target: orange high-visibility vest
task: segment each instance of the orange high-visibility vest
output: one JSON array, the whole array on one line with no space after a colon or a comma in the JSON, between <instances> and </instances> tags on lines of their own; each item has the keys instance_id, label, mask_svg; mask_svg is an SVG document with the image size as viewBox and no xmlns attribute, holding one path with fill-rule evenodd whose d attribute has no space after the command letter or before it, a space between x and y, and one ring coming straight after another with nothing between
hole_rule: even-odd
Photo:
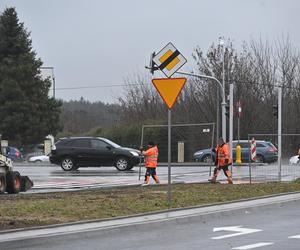
<instances>
[{"instance_id":1,"label":"orange high-visibility vest","mask_svg":"<svg viewBox=\"0 0 300 250\"><path fill-rule=\"evenodd\" d=\"M157 146L153 146L155 147L152 147L145 151L143 151L143 155L145 156L145 167L154 168L158 167L157 166L158 154L158 150Z\"/></svg>"},{"instance_id":2,"label":"orange high-visibility vest","mask_svg":"<svg viewBox=\"0 0 300 250\"><path fill-rule=\"evenodd\" d=\"M230 156L230 152L229 147L227 143L225 143L221 146L218 146L216 149L217 158L218 164L220 167L228 165L232 163L232 160ZM226 158L228 161L227 165L226 163Z\"/></svg>"}]
</instances>

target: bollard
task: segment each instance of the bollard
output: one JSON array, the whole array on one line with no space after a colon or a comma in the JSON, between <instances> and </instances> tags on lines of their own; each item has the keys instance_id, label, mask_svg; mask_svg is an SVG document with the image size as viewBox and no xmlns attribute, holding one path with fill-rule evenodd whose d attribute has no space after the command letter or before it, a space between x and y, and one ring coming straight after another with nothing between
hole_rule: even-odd
<instances>
[{"instance_id":1,"label":"bollard","mask_svg":"<svg viewBox=\"0 0 300 250\"><path fill-rule=\"evenodd\" d=\"M241 164L242 163L241 158L241 146L238 144L236 147L236 164Z\"/></svg>"},{"instance_id":2,"label":"bollard","mask_svg":"<svg viewBox=\"0 0 300 250\"><path fill-rule=\"evenodd\" d=\"M251 144L251 160L254 162L256 162L256 140L253 138L252 137Z\"/></svg>"}]
</instances>

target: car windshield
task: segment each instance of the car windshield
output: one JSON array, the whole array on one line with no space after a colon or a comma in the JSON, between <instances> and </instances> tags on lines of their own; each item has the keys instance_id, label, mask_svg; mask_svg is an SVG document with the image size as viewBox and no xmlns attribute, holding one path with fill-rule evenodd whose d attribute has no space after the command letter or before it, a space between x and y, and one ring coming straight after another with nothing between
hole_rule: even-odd
<instances>
[{"instance_id":1,"label":"car windshield","mask_svg":"<svg viewBox=\"0 0 300 250\"><path fill-rule=\"evenodd\" d=\"M105 138L101 138L101 139L115 148L120 148L121 146Z\"/></svg>"}]
</instances>

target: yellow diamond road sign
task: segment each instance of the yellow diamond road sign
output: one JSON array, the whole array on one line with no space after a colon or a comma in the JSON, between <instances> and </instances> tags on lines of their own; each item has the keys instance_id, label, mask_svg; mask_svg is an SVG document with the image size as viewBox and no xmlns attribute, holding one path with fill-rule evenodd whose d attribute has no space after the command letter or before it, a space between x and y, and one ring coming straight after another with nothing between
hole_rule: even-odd
<instances>
[{"instance_id":1,"label":"yellow diamond road sign","mask_svg":"<svg viewBox=\"0 0 300 250\"><path fill-rule=\"evenodd\" d=\"M178 51L172 43L168 43L158 54L154 56L153 60L154 62L163 73L168 77L170 77L184 65L187 61L185 57Z\"/></svg>"}]
</instances>

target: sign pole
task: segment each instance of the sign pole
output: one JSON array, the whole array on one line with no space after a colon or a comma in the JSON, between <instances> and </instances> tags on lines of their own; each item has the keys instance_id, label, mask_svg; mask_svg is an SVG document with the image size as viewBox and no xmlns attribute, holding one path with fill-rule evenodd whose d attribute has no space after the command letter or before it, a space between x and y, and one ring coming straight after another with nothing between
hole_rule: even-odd
<instances>
[{"instance_id":1,"label":"sign pole","mask_svg":"<svg viewBox=\"0 0 300 250\"><path fill-rule=\"evenodd\" d=\"M171 206L171 109L168 109L168 203L169 209Z\"/></svg>"}]
</instances>

